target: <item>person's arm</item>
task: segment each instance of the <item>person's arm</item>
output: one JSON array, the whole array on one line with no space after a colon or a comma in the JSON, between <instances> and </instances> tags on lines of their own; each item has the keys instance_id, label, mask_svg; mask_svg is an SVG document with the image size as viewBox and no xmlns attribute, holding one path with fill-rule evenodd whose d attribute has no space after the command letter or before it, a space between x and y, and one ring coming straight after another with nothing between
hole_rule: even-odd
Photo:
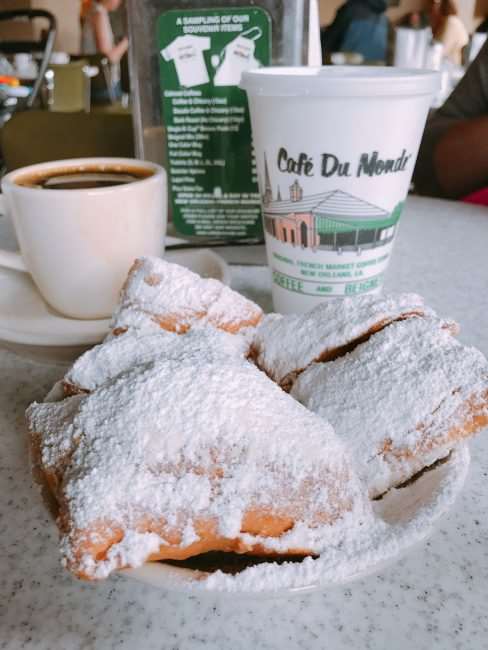
<instances>
[{"instance_id":1,"label":"person's arm","mask_svg":"<svg viewBox=\"0 0 488 650\"><path fill-rule=\"evenodd\" d=\"M415 189L421 194L457 198L488 185L488 41L458 85L442 107L435 112L428 120L422 141L414 173Z\"/></svg>"},{"instance_id":2,"label":"person's arm","mask_svg":"<svg viewBox=\"0 0 488 650\"><path fill-rule=\"evenodd\" d=\"M444 47L444 52L446 57L451 59L455 63L461 64L462 48L469 43L469 36L461 20L456 16L448 16L436 40L442 43Z\"/></svg>"},{"instance_id":3,"label":"person's arm","mask_svg":"<svg viewBox=\"0 0 488 650\"><path fill-rule=\"evenodd\" d=\"M109 59L111 63L118 63L127 51L128 47L128 41L127 37L123 37L115 46L113 43L113 35L105 17L101 12L96 12L92 18L92 24L95 36L97 51L104 55Z\"/></svg>"}]
</instances>

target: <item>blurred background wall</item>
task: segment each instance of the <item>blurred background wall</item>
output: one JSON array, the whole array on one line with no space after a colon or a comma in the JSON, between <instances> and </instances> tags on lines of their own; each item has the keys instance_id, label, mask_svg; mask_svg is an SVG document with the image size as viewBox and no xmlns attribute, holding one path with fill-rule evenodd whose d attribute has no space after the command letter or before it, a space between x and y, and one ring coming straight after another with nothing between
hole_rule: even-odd
<instances>
[{"instance_id":1,"label":"blurred background wall","mask_svg":"<svg viewBox=\"0 0 488 650\"><path fill-rule=\"evenodd\" d=\"M56 17L58 21L58 33L55 46L55 50L75 53L79 50L80 34L79 12L80 4L79 0L0 0L0 10L26 8L45 9L53 13ZM9 24L0 27L0 39L6 36L5 29L9 30L8 36L10 40L17 37L22 38L27 38L30 36L27 30L27 27L20 24L13 26Z\"/></svg>"}]
</instances>

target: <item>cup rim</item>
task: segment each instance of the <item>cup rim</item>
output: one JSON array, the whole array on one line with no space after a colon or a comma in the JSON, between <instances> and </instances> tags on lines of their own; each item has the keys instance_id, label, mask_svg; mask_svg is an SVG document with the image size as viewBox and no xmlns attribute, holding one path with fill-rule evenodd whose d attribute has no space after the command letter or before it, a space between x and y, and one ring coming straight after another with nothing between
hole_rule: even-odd
<instances>
[{"instance_id":1,"label":"cup rim","mask_svg":"<svg viewBox=\"0 0 488 650\"><path fill-rule=\"evenodd\" d=\"M47 195L43 188L23 186L16 183L15 178L37 171L48 170L52 168L67 168L88 165L129 165L145 169L151 169L154 173L148 177L137 181L137 186L144 185L161 178L166 182L167 176L165 168L155 163L135 158L113 157L84 157L56 160L36 163L13 170L5 175L1 181L1 188L4 193L6 187L15 188L16 192L38 193L42 192L43 197ZM128 183L126 184L95 188L65 189L50 189L49 194L57 196L64 195L74 196L80 193L84 196L93 194L100 195L105 193L126 191L134 184Z\"/></svg>"},{"instance_id":2,"label":"cup rim","mask_svg":"<svg viewBox=\"0 0 488 650\"><path fill-rule=\"evenodd\" d=\"M281 97L332 97L403 96L434 95L440 88L440 73L432 70L371 66L355 66L340 65L336 66L309 67L305 66L273 66L259 68L243 72L240 87L245 90L252 96Z\"/></svg>"}]
</instances>

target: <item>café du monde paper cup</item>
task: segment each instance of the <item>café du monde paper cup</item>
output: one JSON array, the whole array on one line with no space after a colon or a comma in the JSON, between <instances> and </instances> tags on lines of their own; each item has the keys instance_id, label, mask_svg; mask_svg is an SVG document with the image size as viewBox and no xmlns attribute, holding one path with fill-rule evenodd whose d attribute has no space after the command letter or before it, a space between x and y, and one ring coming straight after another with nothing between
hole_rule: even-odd
<instances>
[{"instance_id":1,"label":"caf\u00e9 du monde paper cup","mask_svg":"<svg viewBox=\"0 0 488 650\"><path fill-rule=\"evenodd\" d=\"M379 291L390 259L401 213L404 205L429 107L439 85L438 74L431 71L378 67L270 67L244 72L241 83L248 95L268 258L273 280L273 299L275 310L284 313L298 313L308 311L324 298L349 296Z\"/></svg>"}]
</instances>

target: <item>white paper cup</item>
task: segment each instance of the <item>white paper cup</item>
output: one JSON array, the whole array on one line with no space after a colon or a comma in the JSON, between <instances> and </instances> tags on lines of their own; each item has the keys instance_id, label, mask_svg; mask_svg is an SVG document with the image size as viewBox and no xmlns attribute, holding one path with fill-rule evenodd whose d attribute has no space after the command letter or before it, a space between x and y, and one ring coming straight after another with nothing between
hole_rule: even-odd
<instances>
[{"instance_id":1,"label":"white paper cup","mask_svg":"<svg viewBox=\"0 0 488 650\"><path fill-rule=\"evenodd\" d=\"M297 313L308 311L324 298L356 295L380 290L384 273L388 265L402 207L407 195L424 125L431 101L439 86L438 74L431 71L373 67L330 67L318 68L271 67L245 72L241 84L248 94L269 265L273 274L273 299L276 312Z\"/></svg>"}]
</instances>

